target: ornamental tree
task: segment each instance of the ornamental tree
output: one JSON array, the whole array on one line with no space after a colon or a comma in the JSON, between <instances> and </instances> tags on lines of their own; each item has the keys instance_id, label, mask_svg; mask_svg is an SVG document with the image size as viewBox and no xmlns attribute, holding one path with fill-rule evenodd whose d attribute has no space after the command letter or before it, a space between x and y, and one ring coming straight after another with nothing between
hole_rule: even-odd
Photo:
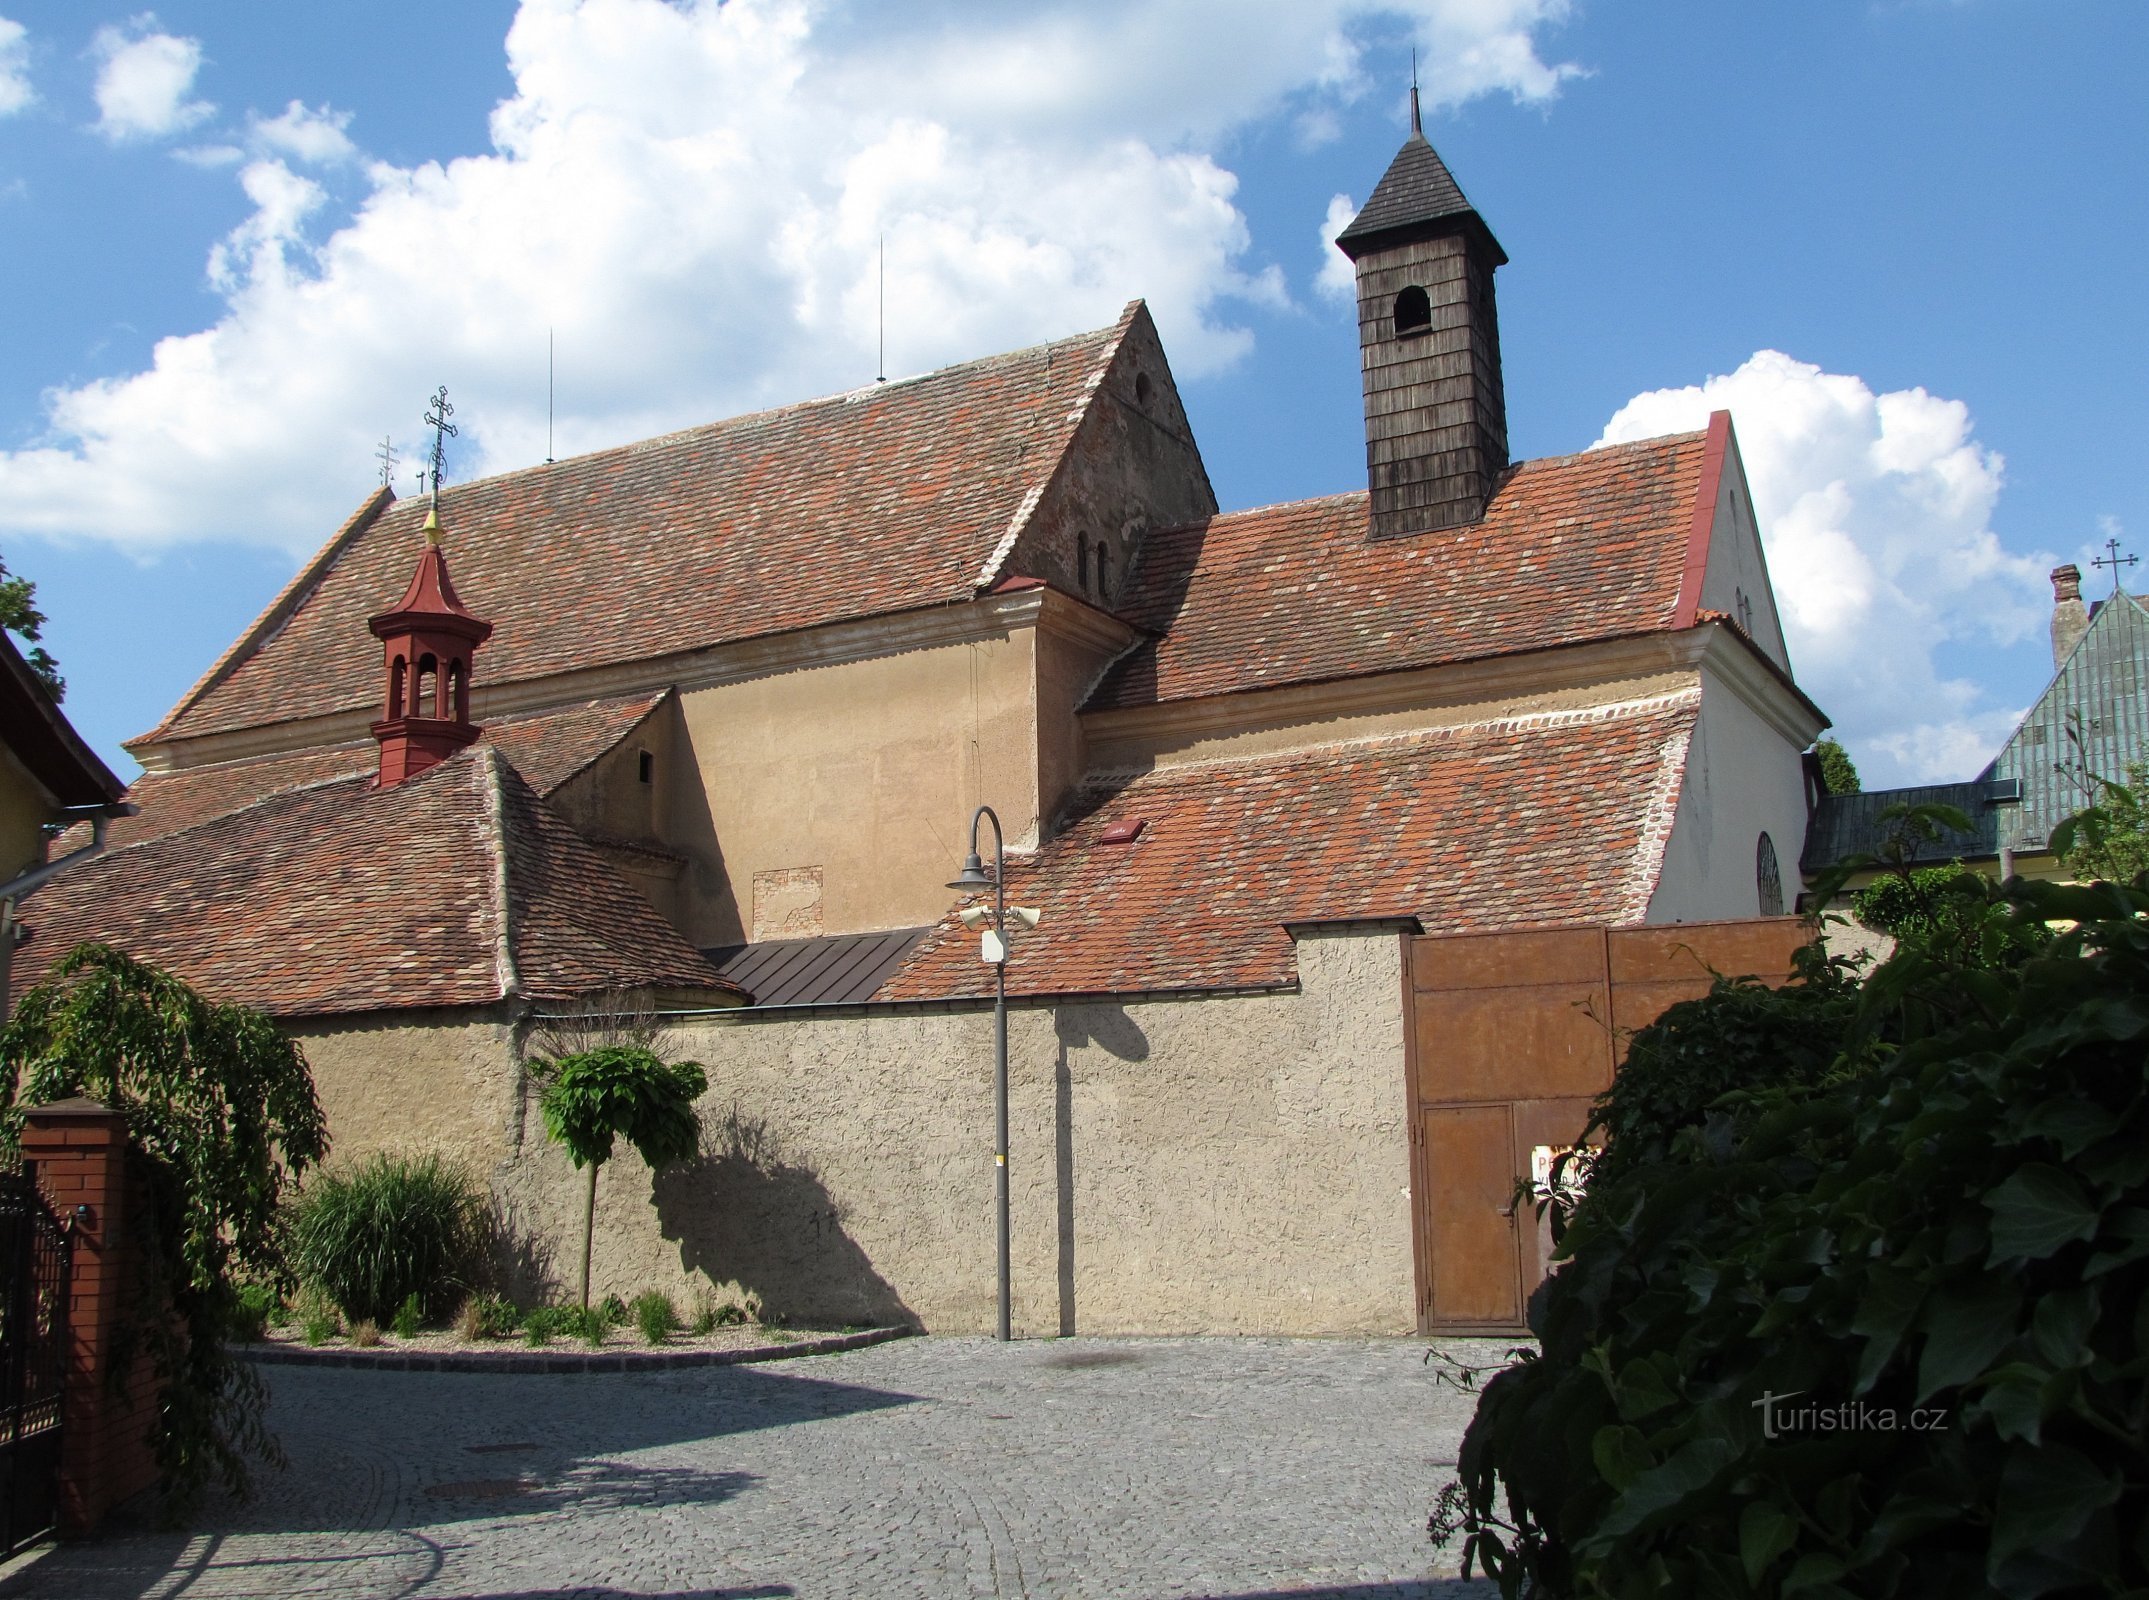
<instances>
[{"instance_id":1,"label":"ornamental tree","mask_svg":"<svg viewBox=\"0 0 2149 1600\"><path fill-rule=\"evenodd\" d=\"M124 1115L142 1185L142 1277L120 1333L121 1371L138 1349L150 1359L160 1392L154 1448L169 1510L182 1512L215 1472L235 1495L247 1490L246 1455L282 1459L263 1423L265 1389L251 1367L232 1359L223 1346L237 1306L236 1278L283 1278L276 1223L279 1200L297 1176L324 1156L329 1142L306 1059L267 1016L248 1008L212 1002L172 975L103 944L83 944L58 961L48 980L25 994L0 1038L0 1141L17 1146L28 1107L86 1095Z\"/></svg>"},{"instance_id":2,"label":"ornamental tree","mask_svg":"<svg viewBox=\"0 0 2149 1600\"><path fill-rule=\"evenodd\" d=\"M612 1156L616 1138L626 1138L653 1170L692 1159L699 1149L699 1126L693 1104L707 1089L706 1073L698 1062L667 1063L645 1046L607 1045L536 1064L545 1082L541 1106L549 1138L565 1146L576 1169L588 1168L579 1295L582 1308L588 1308L595 1199L599 1167Z\"/></svg>"}]
</instances>

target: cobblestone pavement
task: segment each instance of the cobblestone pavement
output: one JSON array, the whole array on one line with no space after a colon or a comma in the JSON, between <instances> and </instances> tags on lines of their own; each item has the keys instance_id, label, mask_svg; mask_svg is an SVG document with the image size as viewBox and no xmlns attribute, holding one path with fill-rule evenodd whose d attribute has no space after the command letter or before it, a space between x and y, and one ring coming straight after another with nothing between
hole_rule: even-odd
<instances>
[{"instance_id":1,"label":"cobblestone pavement","mask_svg":"<svg viewBox=\"0 0 2149 1600\"><path fill-rule=\"evenodd\" d=\"M786 1363L633 1375L511 1376L271 1368L272 1419L292 1468L263 1474L250 1504L211 1503L194 1536L132 1531L58 1549L0 1582L0 1596L61 1600L232 1600L236 1597L468 1597L472 1600L746 1600L750 1597L1067 1597L1080 1600L1293 1596L1301 1600L1475 1600L1491 1587L1456 1582L1423 1533L1431 1498L1447 1477L1474 1400L1436 1382L1413 1341L1085 1339L1013 1343L930 1337Z\"/></svg>"}]
</instances>

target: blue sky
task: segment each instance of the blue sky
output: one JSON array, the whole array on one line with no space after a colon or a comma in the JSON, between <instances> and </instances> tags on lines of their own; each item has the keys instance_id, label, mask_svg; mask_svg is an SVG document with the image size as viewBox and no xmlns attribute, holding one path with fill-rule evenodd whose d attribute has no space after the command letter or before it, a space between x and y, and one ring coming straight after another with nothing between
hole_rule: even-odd
<instances>
[{"instance_id":1,"label":"blue sky","mask_svg":"<svg viewBox=\"0 0 2149 1600\"><path fill-rule=\"evenodd\" d=\"M1354 330L1324 265L1323 229L1364 198L1400 139L1410 48L1423 53L1430 135L1513 259L1499 280L1511 434L1521 457L1694 424L1714 404L1734 409L1800 671L1874 782L1967 777L2048 674L2046 569L2116 536L2149 545L2148 297L2149 11L2135 0L1421 0L1397 9L1330 0L874 8L785 0L668 6L649 0L120 7L0 0L0 477L0 557L38 583L78 726L126 772L118 740L150 727L375 481L371 449L387 433L414 465L424 397L446 382L464 423L450 477L525 465L543 457L545 331L557 330L561 455L870 379L875 240L888 235L890 369L907 373L1103 323L1134 294L1152 301L1222 502L1233 507L1328 492L1363 481Z\"/></svg>"}]
</instances>

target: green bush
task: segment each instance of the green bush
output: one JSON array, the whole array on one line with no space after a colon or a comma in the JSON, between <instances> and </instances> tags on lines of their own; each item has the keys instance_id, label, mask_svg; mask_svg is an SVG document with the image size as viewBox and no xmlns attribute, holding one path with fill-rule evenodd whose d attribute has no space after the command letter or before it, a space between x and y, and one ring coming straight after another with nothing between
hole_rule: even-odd
<instances>
[{"instance_id":1,"label":"green bush","mask_svg":"<svg viewBox=\"0 0 2149 1600\"><path fill-rule=\"evenodd\" d=\"M466 1301L458 1315L458 1331L467 1339L498 1339L510 1337L523 1330L523 1313L510 1302L496 1293L472 1297Z\"/></svg>"},{"instance_id":2,"label":"green bush","mask_svg":"<svg viewBox=\"0 0 2149 1600\"><path fill-rule=\"evenodd\" d=\"M651 1291L637 1297L630 1308L632 1317L646 1342L652 1345L662 1345L681 1324L672 1298L660 1292Z\"/></svg>"},{"instance_id":3,"label":"green bush","mask_svg":"<svg viewBox=\"0 0 2149 1600\"><path fill-rule=\"evenodd\" d=\"M1627 1056L1611 1087L1597 1100L1585 1139L1604 1134L1608 1143L1591 1168L1591 1185L1617 1183L1626 1173L1652 1167L1666 1158L1678 1133L1701 1123L1709 1106L1725 1094L1788 1084L1814 1084L1830 1071L1856 1003L1857 986L1846 963L1830 960L1816 943L1796 952L1793 983L1773 989L1754 979L1717 977L1707 998L1675 1004L1629 1041Z\"/></svg>"},{"instance_id":4,"label":"green bush","mask_svg":"<svg viewBox=\"0 0 2149 1600\"><path fill-rule=\"evenodd\" d=\"M1488 1383L1433 1523L1513 1595L1953 1596L2141 1593L2149 1578L2149 1003L2149 876L2132 886L1984 885L1974 942L1908 940L1864 981L1827 1072L1722 1099L1654 1164L1594 1179L1565 1233L1562 1264L1530 1306L1540 1348ZM2018 923L2076 925L2043 949ZM1979 965L1971 950L2012 949L2010 965Z\"/></svg>"},{"instance_id":5,"label":"green bush","mask_svg":"<svg viewBox=\"0 0 2149 1600\"><path fill-rule=\"evenodd\" d=\"M420 1332L424 1316L419 1296L413 1292L405 1298L396 1311L390 1327L397 1338L408 1339Z\"/></svg>"},{"instance_id":6,"label":"green bush","mask_svg":"<svg viewBox=\"0 0 2149 1600\"><path fill-rule=\"evenodd\" d=\"M390 1321L406 1299L416 1297L423 1316L441 1315L465 1287L482 1247L485 1205L469 1179L435 1155L405 1157L378 1153L350 1170L319 1174L300 1197L292 1223L292 1248L300 1276L320 1286L351 1320Z\"/></svg>"},{"instance_id":7,"label":"green bush","mask_svg":"<svg viewBox=\"0 0 2149 1600\"><path fill-rule=\"evenodd\" d=\"M283 1313L282 1299L272 1284L255 1282L237 1285L229 1337L238 1342L257 1342L264 1338L270 1326L281 1320Z\"/></svg>"}]
</instances>

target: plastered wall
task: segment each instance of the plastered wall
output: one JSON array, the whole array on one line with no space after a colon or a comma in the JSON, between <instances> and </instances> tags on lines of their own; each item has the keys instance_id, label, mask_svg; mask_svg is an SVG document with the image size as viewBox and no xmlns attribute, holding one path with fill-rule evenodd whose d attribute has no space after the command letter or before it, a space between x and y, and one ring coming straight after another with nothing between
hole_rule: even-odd
<instances>
[{"instance_id":1,"label":"plastered wall","mask_svg":"<svg viewBox=\"0 0 2149 1600\"><path fill-rule=\"evenodd\" d=\"M373 1015L289 1029L308 1060L332 1138L331 1163L357 1161L377 1151L438 1153L481 1180L512 1155L523 1128L521 1073L516 1059L512 1023L503 1015L469 1011Z\"/></svg>"},{"instance_id":2,"label":"plastered wall","mask_svg":"<svg viewBox=\"0 0 2149 1600\"><path fill-rule=\"evenodd\" d=\"M950 899L944 886L960 864L969 812L979 803L993 804L1013 843L1035 840L1039 813L1034 630L1023 628L963 643L827 665L689 692L680 701L684 738L672 764L700 795L677 797L673 836L696 857L693 877L680 897L680 925L701 946L919 925L938 918ZM808 894L806 873L818 871L818 893ZM764 928L756 933L758 879Z\"/></svg>"},{"instance_id":3,"label":"plastered wall","mask_svg":"<svg viewBox=\"0 0 2149 1600\"><path fill-rule=\"evenodd\" d=\"M1302 939L1300 994L1016 1009L1010 1022L1014 1323L1026 1337L1077 1332L1403 1333L1413 1326L1399 938L1381 934ZM703 1159L655 1178L629 1154L605 1169L599 1193L593 1292L753 1295L792 1317L837 1322L913 1321L935 1331L989 1331L994 1318L990 1012L878 1014L676 1027L670 1046L709 1069ZM493 1178L500 1205L561 1283L574 1282L582 1185L562 1155L546 1145L530 1104L519 1157L502 1163Z\"/></svg>"},{"instance_id":4,"label":"plastered wall","mask_svg":"<svg viewBox=\"0 0 2149 1600\"><path fill-rule=\"evenodd\" d=\"M1704 665L1702 711L1688 750L1683 782L1655 890L1649 902L1646 920L1651 923L1702 921L1753 917L1761 914L1757 876L1758 840L1765 829L1775 849L1784 912L1791 911L1802 886L1799 869L1807 818L1799 744L1777 730L1708 667Z\"/></svg>"}]
</instances>

